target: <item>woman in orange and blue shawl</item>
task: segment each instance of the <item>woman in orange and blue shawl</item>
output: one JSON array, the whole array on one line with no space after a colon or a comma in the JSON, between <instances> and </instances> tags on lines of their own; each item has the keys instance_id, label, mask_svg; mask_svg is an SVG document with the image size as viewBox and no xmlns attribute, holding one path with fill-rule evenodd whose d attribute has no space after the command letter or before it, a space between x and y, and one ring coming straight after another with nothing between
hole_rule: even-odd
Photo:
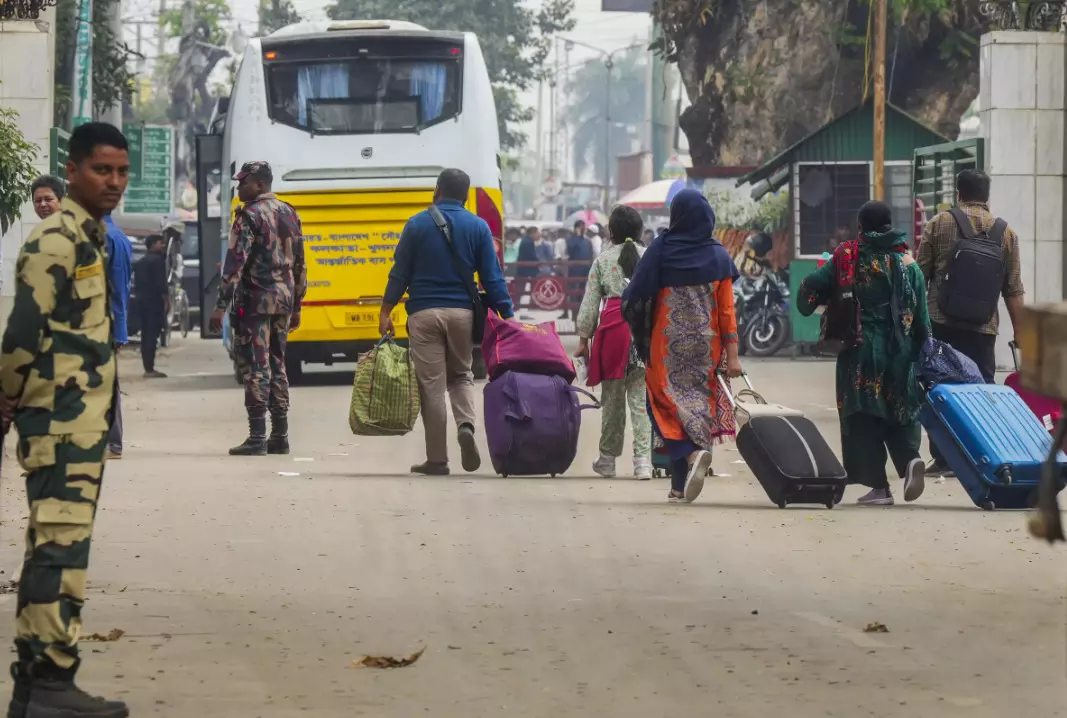
<instances>
[{"instance_id":1,"label":"woman in orange and blue shawl","mask_svg":"<svg viewBox=\"0 0 1067 718\"><path fill-rule=\"evenodd\" d=\"M683 190L672 201L670 226L654 239L637 266L633 277L623 296L623 314L631 328L635 348L646 365L649 412L655 433L661 438L671 458L672 485L668 498L671 503L691 503L699 494L710 466L712 445L736 434L736 422L731 404L720 385L717 372L734 378L742 374L733 299L733 283L740 275L728 252L713 236L715 215L705 196L694 190Z\"/></svg>"}]
</instances>

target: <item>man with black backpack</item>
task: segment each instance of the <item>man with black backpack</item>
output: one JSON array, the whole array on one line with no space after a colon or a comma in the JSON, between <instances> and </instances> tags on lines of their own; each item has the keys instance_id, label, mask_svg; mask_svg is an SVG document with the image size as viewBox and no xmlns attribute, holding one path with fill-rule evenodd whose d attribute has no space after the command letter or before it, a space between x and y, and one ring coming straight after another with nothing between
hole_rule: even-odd
<instances>
[{"instance_id":1,"label":"man with black backpack","mask_svg":"<svg viewBox=\"0 0 1067 718\"><path fill-rule=\"evenodd\" d=\"M1014 331L1017 327L1025 292L1021 277L1021 265L1017 237L1004 220L995 217L989 210L990 177L981 170L963 170L957 177L957 207L937 215L925 226L917 254L917 261L928 282L928 304L934 338L943 340L975 362L987 383L993 383L996 368L995 348L999 325L998 303L1003 296ZM926 473L946 474L948 469L937 447L931 444L933 459Z\"/></svg>"}]
</instances>

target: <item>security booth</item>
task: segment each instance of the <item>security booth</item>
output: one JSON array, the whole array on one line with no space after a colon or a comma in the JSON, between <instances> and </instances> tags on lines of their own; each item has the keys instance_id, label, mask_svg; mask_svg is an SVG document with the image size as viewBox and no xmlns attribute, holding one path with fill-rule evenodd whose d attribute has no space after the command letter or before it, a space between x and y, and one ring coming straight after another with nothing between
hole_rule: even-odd
<instances>
[{"instance_id":1,"label":"security booth","mask_svg":"<svg viewBox=\"0 0 1067 718\"><path fill-rule=\"evenodd\" d=\"M823 256L843 241L855 238L858 232L857 217L859 208L873 197L874 121L873 100L868 100L787 148L755 170L739 179L737 185L752 183L754 200L787 185L790 197L789 229L793 254L789 267L790 294L795 298L803 279L815 270ZM947 143L948 139L891 104L886 104L884 200L892 207L895 226L909 233L909 242L915 233L915 204L913 194L913 167L917 149ZM789 305L795 356L806 351L819 339L819 316L804 317L799 314L794 301Z\"/></svg>"}]
</instances>

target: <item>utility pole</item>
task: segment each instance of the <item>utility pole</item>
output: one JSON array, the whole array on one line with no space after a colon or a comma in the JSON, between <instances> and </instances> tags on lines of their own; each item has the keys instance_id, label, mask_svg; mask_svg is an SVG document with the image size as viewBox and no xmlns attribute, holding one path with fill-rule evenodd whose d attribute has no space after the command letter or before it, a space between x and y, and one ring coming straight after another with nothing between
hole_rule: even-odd
<instances>
[{"instance_id":1,"label":"utility pole","mask_svg":"<svg viewBox=\"0 0 1067 718\"><path fill-rule=\"evenodd\" d=\"M559 42L557 37L554 42L553 61L553 68L550 83L551 94L550 101L550 116L549 157L548 172L554 176L558 173L557 162L558 130L557 119L558 95L559 51L558 46Z\"/></svg>"},{"instance_id":2,"label":"utility pole","mask_svg":"<svg viewBox=\"0 0 1067 718\"><path fill-rule=\"evenodd\" d=\"M570 177L571 170L572 172L570 127L564 122L563 133L563 141L562 154L563 158L561 164L562 168L561 173L562 177ZM564 68L565 78L569 78L571 50L573 49L573 44L568 41L564 41Z\"/></svg>"},{"instance_id":3,"label":"utility pole","mask_svg":"<svg viewBox=\"0 0 1067 718\"><path fill-rule=\"evenodd\" d=\"M645 78L645 95L644 120L642 148L645 155L643 163L642 184L648 183L654 180L654 140L653 117L655 73L655 59L653 51L648 48L646 57ZM649 24L648 44L650 48L655 39L656 23L653 19Z\"/></svg>"},{"instance_id":4,"label":"utility pole","mask_svg":"<svg viewBox=\"0 0 1067 718\"><path fill-rule=\"evenodd\" d=\"M539 201L541 192L541 186L544 181L543 122L543 81L539 79L537 89L537 100L536 121L535 134L536 132L535 149L536 154L535 165L535 178L534 189L535 205L539 205Z\"/></svg>"},{"instance_id":5,"label":"utility pole","mask_svg":"<svg viewBox=\"0 0 1067 718\"><path fill-rule=\"evenodd\" d=\"M604 137L604 187L602 208L605 213L609 211L610 206L611 178L611 125L612 121L611 114L611 95L612 73L614 63L612 54L607 55L605 60L606 82L605 132Z\"/></svg>"},{"instance_id":6,"label":"utility pole","mask_svg":"<svg viewBox=\"0 0 1067 718\"><path fill-rule=\"evenodd\" d=\"M874 181L873 194L875 200L884 200L885 152L885 128L886 78L885 73L887 34L887 0L873 0L872 9L875 13L874 76L873 122L873 149Z\"/></svg>"}]
</instances>

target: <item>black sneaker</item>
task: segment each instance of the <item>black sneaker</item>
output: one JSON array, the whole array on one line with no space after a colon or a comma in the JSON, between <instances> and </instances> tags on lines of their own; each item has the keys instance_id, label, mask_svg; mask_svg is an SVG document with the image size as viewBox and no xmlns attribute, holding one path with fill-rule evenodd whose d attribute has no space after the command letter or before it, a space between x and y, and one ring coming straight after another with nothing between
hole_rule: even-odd
<instances>
[{"instance_id":1,"label":"black sneaker","mask_svg":"<svg viewBox=\"0 0 1067 718\"><path fill-rule=\"evenodd\" d=\"M143 378L150 379L163 379L168 378L166 374L159 371L154 370L150 371L146 371Z\"/></svg>"},{"instance_id":2,"label":"black sneaker","mask_svg":"<svg viewBox=\"0 0 1067 718\"><path fill-rule=\"evenodd\" d=\"M473 472L478 470L481 465L481 460L476 441L474 430L472 426L468 424L464 424L459 428L458 435L458 441L461 452L461 464L463 469L468 472Z\"/></svg>"},{"instance_id":3,"label":"black sneaker","mask_svg":"<svg viewBox=\"0 0 1067 718\"><path fill-rule=\"evenodd\" d=\"M109 701L102 698L91 696L80 689L71 681L53 681L36 679L31 683L29 700L24 713L25 718L128 718L129 710L126 704L120 701Z\"/></svg>"},{"instance_id":4,"label":"black sneaker","mask_svg":"<svg viewBox=\"0 0 1067 718\"><path fill-rule=\"evenodd\" d=\"M433 476L445 476L450 474L450 470L447 463L439 462L431 462L427 461L422 464L414 465L410 468L410 473Z\"/></svg>"}]
</instances>

